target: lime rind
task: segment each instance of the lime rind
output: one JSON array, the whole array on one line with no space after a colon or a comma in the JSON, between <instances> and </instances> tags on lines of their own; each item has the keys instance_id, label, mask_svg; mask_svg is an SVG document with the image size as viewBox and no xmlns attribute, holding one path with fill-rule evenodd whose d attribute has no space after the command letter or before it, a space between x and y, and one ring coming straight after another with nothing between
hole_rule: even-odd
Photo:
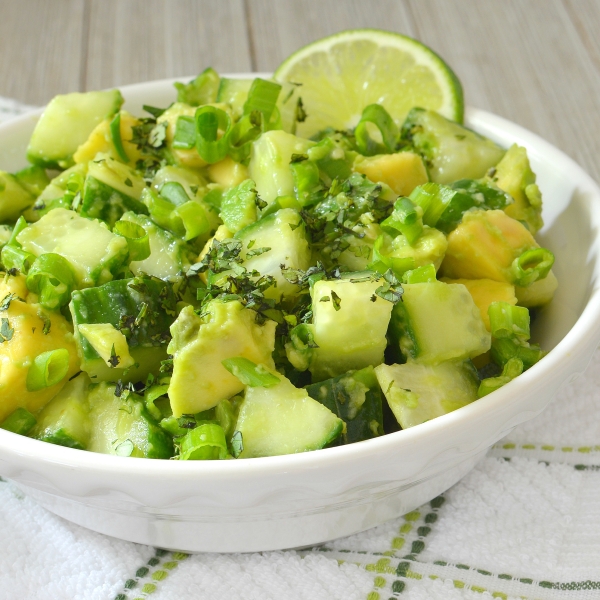
<instances>
[{"instance_id":1,"label":"lime rind","mask_svg":"<svg viewBox=\"0 0 600 600\"><path fill-rule=\"evenodd\" d=\"M430 48L407 36L377 29L359 29L346 31L321 39L302 48L286 59L276 70L274 76L278 80L304 84L300 92L309 118L297 128L300 135L308 136L327 126L342 129L355 127L366 104L381 103L399 124L414 105L435 110L446 117L461 123L464 110L462 86L452 69Z\"/></svg>"}]
</instances>

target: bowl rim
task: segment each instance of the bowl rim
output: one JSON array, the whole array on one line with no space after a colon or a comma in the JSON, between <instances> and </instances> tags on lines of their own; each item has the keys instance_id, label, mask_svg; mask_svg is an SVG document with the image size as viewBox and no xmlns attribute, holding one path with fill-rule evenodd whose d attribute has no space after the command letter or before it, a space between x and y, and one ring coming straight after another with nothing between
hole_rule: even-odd
<instances>
[{"instance_id":1,"label":"bowl rim","mask_svg":"<svg viewBox=\"0 0 600 600\"><path fill-rule=\"evenodd\" d=\"M20 462L34 460L38 465L50 464L70 470L83 469L91 473L110 473L117 477L125 477L150 475L171 478L197 476L206 482L206 477L233 479L263 475L320 469L352 462L357 459L390 452L398 453L408 448L416 448L434 437L458 431L471 421L486 420L532 388L537 380L566 371L574 371L572 364L584 361L584 366L578 367L580 373L592 357L585 349L596 346L600 340L600 278L594 277L586 304L573 326L549 353L543 359L517 378L498 390L459 409L415 427L352 444L301 453L241 460L213 461L182 461L151 459L127 460L122 457L83 451L51 444L0 429L0 463L18 458ZM487 125L498 131L507 131L511 139L533 146L543 155L562 162L568 170L572 181L594 196L600 204L600 187L575 161L538 135L517 124L490 112L467 106L465 113L465 123L476 130L481 125ZM119 86L121 92L139 92L149 88L161 89L188 78L179 77ZM44 112L42 107L25 113L0 125L0 137L4 130L19 128ZM225 75L229 77L245 77L268 76L265 72Z\"/></svg>"}]
</instances>

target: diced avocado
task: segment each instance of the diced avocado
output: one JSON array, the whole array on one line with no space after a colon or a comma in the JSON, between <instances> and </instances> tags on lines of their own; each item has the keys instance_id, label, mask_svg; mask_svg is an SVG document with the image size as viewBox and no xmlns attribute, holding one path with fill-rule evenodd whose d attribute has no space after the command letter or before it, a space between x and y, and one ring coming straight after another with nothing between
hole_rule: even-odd
<instances>
[{"instance_id":1,"label":"diced avocado","mask_svg":"<svg viewBox=\"0 0 600 600\"><path fill-rule=\"evenodd\" d=\"M499 188L510 194L514 198L514 203L508 205L504 210L508 215L517 220L525 222L533 235L543 226L542 214L542 198L540 190L536 183L536 176L530 165L526 149L515 144L509 148L504 156L492 171L491 178Z\"/></svg>"},{"instance_id":2,"label":"diced avocado","mask_svg":"<svg viewBox=\"0 0 600 600\"><path fill-rule=\"evenodd\" d=\"M273 130L264 133L253 143L249 168L249 174L256 184L256 188L261 199L270 205L279 196L294 196L294 183L290 163L293 154L304 154L316 143L279 130Z\"/></svg>"},{"instance_id":3,"label":"diced avocado","mask_svg":"<svg viewBox=\"0 0 600 600\"><path fill-rule=\"evenodd\" d=\"M243 266L250 270L256 270L262 275L269 275L275 278L276 286L265 290L265 296L278 300L292 296L297 292L297 286L289 282L282 273L282 264L287 268L305 270L310 266L311 255L304 224L300 215L295 209L287 208L278 211L248 226L237 233L235 237L242 240L245 247L242 254L244 260Z\"/></svg>"},{"instance_id":4,"label":"diced avocado","mask_svg":"<svg viewBox=\"0 0 600 600\"><path fill-rule=\"evenodd\" d=\"M118 112L123 102L123 98L118 90L111 90L59 95L53 98L44 111L37 124L31 137L27 151L28 160L43 167L56 168L67 168L73 164L73 155L79 146L85 142L95 127L103 120L112 116Z\"/></svg>"},{"instance_id":5,"label":"diced avocado","mask_svg":"<svg viewBox=\"0 0 600 600\"><path fill-rule=\"evenodd\" d=\"M24 408L33 414L37 413L58 393L69 378L79 370L79 360L71 327L61 313L44 310L40 305L22 301L14 297L10 302L7 309L0 312L3 322L4 340L0 345L0 362L3 366L0 370L0 423L18 407ZM66 376L57 384L34 391L28 391L26 382L30 366L38 354L62 348L67 349L69 353L69 366ZM18 293L20 286L10 287L8 293Z\"/></svg>"},{"instance_id":6,"label":"diced avocado","mask_svg":"<svg viewBox=\"0 0 600 600\"><path fill-rule=\"evenodd\" d=\"M248 178L247 180L225 192L222 199L220 216L224 224L231 232L235 233L247 226L253 224L257 219L257 196L254 182Z\"/></svg>"},{"instance_id":7,"label":"diced avocado","mask_svg":"<svg viewBox=\"0 0 600 600\"><path fill-rule=\"evenodd\" d=\"M75 163L86 163L95 159L98 153L107 154L114 158L123 160L116 148L111 127L113 116L109 118L104 120L95 127L85 142L79 146L73 157ZM136 145L130 141L134 138L133 128L138 126L142 123L137 118L125 111L119 112L119 127L120 139L124 153L126 154L129 164L135 165L138 160L142 158L142 154Z\"/></svg>"},{"instance_id":8,"label":"diced avocado","mask_svg":"<svg viewBox=\"0 0 600 600\"><path fill-rule=\"evenodd\" d=\"M514 277L511 267L514 260L527 250L539 247L529 230L523 225L500 210L491 210L487 211L476 210L465 213L461 224L448 235L448 246L441 270L442 275L454 279L489 279L513 283Z\"/></svg>"},{"instance_id":9,"label":"diced avocado","mask_svg":"<svg viewBox=\"0 0 600 600\"><path fill-rule=\"evenodd\" d=\"M73 448L86 449L90 438L91 430L91 424L89 414L89 405L87 395L91 380L82 372L74 379L68 382L62 389L44 408L38 416L38 423L31 432L30 436L43 441Z\"/></svg>"},{"instance_id":10,"label":"diced avocado","mask_svg":"<svg viewBox=\"0 0 600 600\"><path fill-rule=\"evenodd\" d=\"M469 292L480 312L483 321L488 331L490 331L490 324L488 312L488 308L493 302L502 301L513 305L517 305L517 298L515 295L515 287L511 284L504 282L500 282L488 279L478 279L474 280L464 279L454 279L443 278L444 282L450 284L461 284L465 286Z\"/></svg>"},{"instance_id":11,"label":"diced avocado","mask_svg":"<svg viewBox=\"0 0 600 600\"><path fill-rule=\"evenodd\" d=\"M462 407L476 400L479 381L476 370L469 361L449 361L433 366L429 366L413 363L378 366L375 370L379 383L398 422L404 430Z\"/></svg>"},{"instance_id":12,"label":"diced avocado","mask_svg":"<svg viewBox=\"0 0 600 600\"><path fill-rule=\"evenodd\" d=\"M211 181L226 188L234 187L240 184L244 181L249 178L249 172L247 166L235 161L229 156L218 162L210 165L207 168L208 175Z\"/></svg>"},{"instance_id":13,"label":"diced avocado","mask_svg":"<svg viewBox=\"0 0 600 600\"><path fill-rule=\"evenodd\" d=\"M394 258L412 258L414 261L414 269L429 264L434 264L436 270L439 268L445 255L448 243L444 234L435 228L424 225L422 233L412 245L409 242L405 235L399 234L391 240L389 257Z\"/></svg>"},{"instance_id":14,"label":"diced avocado","mask_svg":"<svg viewBox=\"0 0 600 600\"><path fill-rule=\"evenodd\" d=\"M192 306L184 307L171 327L172 338L167 351L173 355L173 373L169 390L169 396L173 413L177 417L186 414L193 414L214 407L222 400L241 392L245 386L221 364L224 359L235 357L244 357L258 364L264 364L271 368L275 367L271 357L275 342L275 322L268 320L262 325L256 324L256 312L246 308L238 301L225 302L216 299L206 306L204 316L196 315Z\"/></svg>"},{"instance_id":15,"label":"diced avocado","mask_svg":"<svg viewBox=\"0 0 600 600\"><path fill-rule=\"evenodd\" d=\"M383 353L386 346L386 335L393 304L375 294L383 281L353 281L349 279L328 281L323 280L316 282L311 291L313 315L313 330L314 340L318 347L314 349L313 359L310 368L314 381L319 381L340 375L348 371L377 365L383 362Z\"/></svg>"},{"instance_id":16,"label":"diced avocado","mask_svg":"<svg viewBox=\"0 0 600 600\"><path fill-rule=\"evenodd\" d=\"M18 179L15 176L0 170L0 221L4 222L9 221L15 221L26 209L34 204L35 200L35 196L19 183Z\"/></svg>"},{"instance_id":17,"label":"diced avocado","mask_svg":"<svg viewBox=\"0 0 600 600\"><path fill-rule=\"evenodd\" d=\"M30 225L18 234L17 241L22 245L23 249L37 257L45 253L55 253L67 258L74 270L78 287L87 287L104 283L112 279L114 274L121 267L128 255L128 248L125 238L112 233L102 222L81 217L75 212L61 208L57 208L45 214L39 221Z\"/></svg>"},{"instance_id":18,"label":"diced avocado","mask_svg":"<svg viewBox=\"0 0 600 600\"><path fill-rule=\"evenodd\" d=\"M14 173L15 177L20 184L36 198L40 195L50 182L50 179L45 169L37 165L32 165Z\"/></svg>"},{"instance_id":19,"label":"diced avocado","mask_svg":"<svg viewBox=\"0 0 600 600\"><path fill-rule=\"evenodd\" d=\"M159 367L162 360L166 359L166 347L169 336L167 332L175 317L176 301L169 284L158 279L149 277L140 277L133 279L112 281L100 286L74 292L69 306L73 320L81 361L81 369L87 372L94 382L101 381L115 381L119 379L130 381L138 381ZM88 324L109 324L127 338L130 356L140 366L127 369L119 363L109 366L90 342L82 333L79 326ZM110 359L112 345L108 350Z\"/></svg>"},{"instance_id":20,"label":"diced avocado","mask_svg":"<svg viewBox=\"0 0 600 600\"><path fill-rule=\"evenodd\" d=\"M419 154L425 159L431 180L437 183L447 184L460 179L477 179L483 177L491 167L496 166L506 151L490 140L456 123L445 118L436 112L414 107L407 116L402 128L402 138L411 143Z\"/></svg>"},{"instance_id":21,"label":"diced avocado","mask_svg":"<svg viewBox=\"0 0 600 600\"><path fill-rule=\"evenodd\" d=\"M109 323L83 323L78 325L78 332L89 344L106 364L109 367L117 367L125 369L135 364L135 360L131 357L127 340L124 334Z\"/></svg>"},{"instance_id":22,"label":"diced avocado","mask_svg":"<svg viewBox=\"0 0 600 600\"><path fill-rule=\"evenodd\" d=\"M351 371L338 377L310 385L305 388L310 396L324 405L344 421L345 425L342 435L338 439L339 443L347 444L373 438L383 434L382 392L372 366L358 371Z\"/></svg>"},{"instance_id":23,"label":"diced avocado","mask_svg":"<svg viewBox=\"0 0 600 600\"><path fill-rule=\"evenodd\" d=\"M148 216L127 212L122 216L122 220L131 222L143 227L148 234L150 247L150 256L142 261L132 261L128 266L135 276L146 274L167 281L175 281L181 279L183 273L189 266L186 246L183 241L154 223Z\"/></svg>"},{"instance_id":24,"label":"diced avocado","mask_svg":"<svg viewBox=\"0 0 600 600\"><path fill-rule=\"evenodd\" d=\"M478 309L465 286L434 281L426 283L404 284L402 300L394 306L389 332L392 344L401 351L405 357L426 364L437 364L446 360L473 358L489 350L491 343L490 335L485 326Z\"/></svg>"},{"instance_id":25,"label":"diced avocado","mask_svg":"<svg viewBox=\"0 0 600 600\"><path fill-rule=\"evenodd\" d=\"M143 190L146 186L143 178L139 173L115 159L106 154L100 154L88 164L88 176L91 176L118 191L124 195L139 201Z\"/></svg>"},{"instance_id":26,"label":"diced avocado","mask_svg":"<svg viewBox=\"0 0 600 600\"><path fill-rule=\"evenodd\" d=\"M134 394L130 394L126 397L116 397L116 386L102 383L91 387L88 397L90 407L91 435L87 450L99 453L146 458L169 459L174 453L171 436L159 426L149 414L141 399Z\"/></svg>"},{"instance_id":27,"label":"diced avocado","mask_svg":"<svg viewBox=\"0 0 600 600\"><path fill-rule=\"evenodd\" d=\"M426 183L429 179L425 165L421 156L412 152L403 152L366 157L358 156L354 164L354 170L367 176L368 179L374 182L382 182L388 185L397 194L401 196L408 196L416 186Z\"/></svg>"},{"instance_id":28,"label":"diced avocado","mask_svg":"<svg viewBox=\"0 0 600 600\"><path fill-rule=\"evenodd\" d=\"M289 380L279 373L273 372L281 381L272 387L247 387L244 399L240 406L236 428L242 435L243 450L238 458L249 458L290 454L314 450L322 448L337 438L343 429L343 421L322 404L311 398L305 389L295 387Z\"/></svg>"}]
</instances>

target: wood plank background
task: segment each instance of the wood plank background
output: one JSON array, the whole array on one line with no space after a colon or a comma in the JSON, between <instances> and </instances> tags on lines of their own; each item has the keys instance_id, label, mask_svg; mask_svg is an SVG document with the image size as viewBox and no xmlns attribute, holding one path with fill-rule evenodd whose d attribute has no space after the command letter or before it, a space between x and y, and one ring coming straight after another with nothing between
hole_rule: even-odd
<instances>
[{"instance_id":1,"label":"wood plank background","mask_svg":"<svg viewBox=\"0 0 600 600\"><path fill-rule=\"evenodd\" d=\"M0 95L39 106L58 93L112 87L151 79L192 76L209 65L221 72L271 71L291 52L320 37L348 28L375 27L415 36L441 54L454 69L463 83L467 103L496 113L533 130L574 157L595 179L600 180L600 5L600 0L337 0L0 0Z\"/></svg>"}]
</instances>

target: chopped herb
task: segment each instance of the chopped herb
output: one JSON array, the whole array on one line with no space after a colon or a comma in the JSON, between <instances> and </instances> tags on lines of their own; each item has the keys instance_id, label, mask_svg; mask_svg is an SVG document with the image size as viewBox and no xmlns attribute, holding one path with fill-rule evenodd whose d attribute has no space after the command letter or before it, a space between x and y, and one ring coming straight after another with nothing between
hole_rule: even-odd
<instances>
[{"instance_id":1,"label":"chopped herb","mask_svg":"<svg viewBox=\"0 0 600 600\"><path fill-rule=\"evenodd\" d=\"M331 301L331 298L328 296L322 296L319 301L322 302L327 302Z\"/></svg>"},{"instance_id":2,"label":"chopped herb","mask_svg":"<svg viewBox=\"0 0 600 600\"><path fill-rule=\"evenodd\" d=\"M126 178L124 182L125 185L129 187L133 187L133 184L130 178Z\"/></svg>"},{"instance_id":3,"label":"chopped herb","mask_svg":"<svg viewBox=\"0 0 600 600\"><path fill-rule=\"evenodd\" d=\"M164 144L166 137L167 122L163 122L157 124L150 132L148 138L148 143L154 148L158 149Z\"/></svg>"},{"instance_id":4,"label":"chopped herb","mask_svg":"<svg viewBox=\"0 0 600 600\"><path fill-rule=\"evenodd\" d=\"M296 104L294 121L299 122L304 122L308 116L304 108L303 102L301 97L299 97Z\"/></svg>"},{"instance_id":5,"label":"chopped herb","mask_svg":"<svg viewBox=\"0 0 600 600\"><path fill-rule=\"evenodd\" d=\"M83 371L79 370L81 371L78 371L72 376L67 380L70 381L71 381L78 377Z\"/></svg>"},{"instance_id":6,"label":"chopped herb","mask_svg":"<svg viewBox=\"0 0 600 600\"><path fill-rule=\"evenodd\" d=\"M8 318L2 318L0 328L0 344L6 341L10 341L13 338L14 330L11 326Z\"/></svg>"},{"instance_id":7,"label":"chopped herb","mask_svg":"<svg viewBox=\"0 0 600 600\"><path fill-rule=\"evenodd\" d=\"M168 109L164 109L155 107L148 105L143 105L143 110L147 112L152 115L155 119L159 118Z\"/></svg>"},{"instance_id":8,"label":"chopped herb","mask_svg":"<svg viewBox=\"0 0 600 600\"><path fill-rule=\"evenodd\" d=\"M127 457L131 456L134 450L134 446L133 442L129 439L127 439L119 444L115 449L115 454L119 456L123 456Z\"/></svg>"},{"instance_id":9,"label":"chopped herb","mask_svg":"<svg viewBox=\"0 0 600 600\"><path fill-rule=\"evenodd\" d=\"M253 250L249 250L246 255L246 258L250 258L256 256L258 256L271 250L271 248L269 247L261 247L263 248L258 248Z\"/></svg>"},{"instance_id":10,"label":"chopped herb","mask_svg":"<svg viewBox=\"0 0 600 600\"><path fill-rule=\"evenodd\" d=\"M232 454L236 459L243 451L243 440L242 431L236 430L233 434L231 440L231 444Z\"/></svg>"},{"instance_id":11,"label":"chopped herb","mask_svg":"<svg viewBox=\"0 0 600 600\"><path fill-rule=\"evenodd\" d=\"M18 299L18 298L17 294L11 293L9 293L4 297L0 303L0 311L4 311L8 309L13 299Z\"/></svg>"},{"instance_id":12,"label":"chopped herb","mask_svg":"<svg viewBox=\"0 0 600 600\"><path fill-rule=\"evenodd\" d=\"M115 368L119 365L120 361L120 357L116 354L114 343L111 349L110 357L107 362L108 362L110 367Z\"/></svg>"},{"instance_id":13,"label":"chopped herb","mask_svg":"<svg viewBox=\"0 0 600 600\"><path fill-rule=\"evenodd\" d=\"M339 311L341 307L341 298L337 295L335 291L331 290L331 297L334 308L337 311Z\"/></svg>"}]
</instances>

